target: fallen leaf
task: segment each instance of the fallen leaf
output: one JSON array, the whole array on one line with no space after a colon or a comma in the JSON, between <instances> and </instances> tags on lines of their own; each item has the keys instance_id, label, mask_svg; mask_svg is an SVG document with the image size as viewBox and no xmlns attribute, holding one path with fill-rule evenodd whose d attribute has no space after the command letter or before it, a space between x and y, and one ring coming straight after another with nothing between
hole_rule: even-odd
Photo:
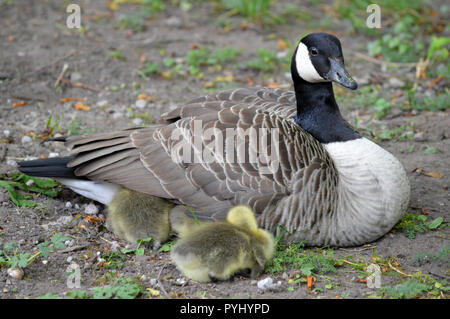
<instances>
[{"instance_id":1,"label":"fallen leaf","mask_svg":"<svg viewBox=\"0 0 450 319\"><path fill-rule=\"evenodd\" d=\"M442 178L443 176L443 174L441 173L437 173L429 172L431 173L422 172L420 172L424 175L435 178Z\"/></svg>"},{"instance_id":2,"label":"fallen leaf","mask_svg":"<svg viewBox=\"0 0 450 319\"><path fill-rule=\"evenodd\" d=\"M137 98L137 100L146 100L148 97L148 95L146 94L139 94Z\"/></svg>"},{"instance_id":3,"label":"fallen leaf","mask_svg":"<svg viewBox=\"0 0 450 319\"><path fill-rule=\"evenodd\" d=\"M160 291L156 289L151 288L147 288L147 289L149 292L151 296L156 297L160 296Z\"/></svg>"},{"instance_id":4,"label":"fallen leaf","mask_svg":"<svg viewBox=\"0 0 450 319\"><path fill-rule=\"evenodd\" d=\"M420 70L419 75L420 73L420 77L423 79L426 79L426 74L424 70Z\"/></svg>"},{"instance_id":5,"label":"fallen leaf","mask_svg":"<svg viewBox=\"0 0 450 319\"><path fill-rule=\"evenodd\" d=\"M172 76L171 72L161 72L161 77L165 79L169 79L168 80L172 78Z\"/></svg>"},{"instance_id":6,"label":"fallen leaf","mask_svg":"<svg viewBox=\"0 0 450 319\"><path fill-rule=\"evenodd\" d=\"M271 82L266 85L266 86L270 88L278 88L279 86L279 84L275 82Z\"/></svg>"},{"instance_id":7,"label":"fallen leaf","mask_svg":"<svg viewBox=\"0 0 450 319\"><path fill-rule=\"evenodd\" d=\"M147 57L145 55L141 55L140 57L140 61L141 63L145 63L147 61Z\"/></svg>"},{"instance_id":8,"label":"fallen leaf","mask_svg":"<svg viewBox=\"0 0 450 319\"><path fill-rule=\"evenodd\" d=\"M13 42L15 41L15 37L13 36L8 36L8 41Z\"/></svg>"},{"instance_id":9,"label":"fallen leaf","mask_svg":"<svg viewBox=\"0 0 450 319\"><path fill-rule=\"evenodd\" d=\"M109 9L113 11L117 11L118 7L118 3L115 1L107 1L107 4L106 4L108 8Z\"/></svg>"},{"instance_id":10,"label":"fallen leaf","mask_svg":"<svg viewBox=\"0 0 450 319\"><path fill-rule=\"evenodd\" d=\"M89 222L90 223L94 223L100 221L104 221L105 219L101 217L85 216L84 219L85 220Z\"/></svg>"},{"instance_id":11,"label":"fallen leaf","mask_svg":"<svg viewBox=\"0 0 450 319\"><path fill-rule=\"evenodd\" d=\"M436 84L445 77L442 75L440 75L440 76L435 79L434 79L431 81L430 82L428 86L429 90L431 90L435 84Z\"/></svg>"},{"instance_id":12,"label":"fallen leaf","mask_svg":"<svg viewBox=\"0 0 450 319\"><path fill-rule=\"evenodd\" d=\"M233 75L229 74L231 75L222 76L218 76L214 81L215 82L232 82L234 79Z\"/></svg>"},{"instance_id":13,"label":"fallen leaf","mask_svg":"<svg viewBox=\"0 0 450 319\"><path fill-rule=\"evenodd\" d=\"M358 281L361 283L367 283L367 280L365 279L358 278Z\"/></svg>"},{"instance_id":14,"label":"fallen leaf","mask_svg":"<svg viewBox=\"0 0 450 319\"><path fill-rule=\"evenodd\" d=\"M72 101L79 101L83 102L86 100L83 98L70 97L66 98L60 99L60 103L64 103Z\"/></svg>"},{"instance_id":15,"label":"fallen leaf","mask_svg":"<svg viewBox=\"0 0 450 319\"><path fill-rule=\"evenodd\" d=\"M310 290L313 288L316 282L316 278L313 276L308 275L307 278L307 289Z\"/></svg>"},{"instance_id":16,"label":"fallen leaf","mask_svg":"<svg viewBox=\"0 0 450 319\"><path fill-rule=\"evenodd\" d=\"M90 111L90 107L86 105L79 103L78 103L74 105L74 107L76 110L80 110L85 112L89 112Z\"/></svg>"},{"instance_id":17,"label":"fallen leaf","mask_svg":"<svg viewBox=\"0 0 450 319\"><path fill-rule=\"evenodd\" d=\"M27 101L22 101L14 103L13 104L13 108L19 107L27 105Z\"/></svg>"},{"instance_id":18,"label":"fallen leaf","mask_svg":"<svg viewBox=\"0 0 450 319\"><path fill-rule=\"evenodd\" d=\"M288 45L287 42L280 38L279 40L278 38L277 45L277 50L280 51L284 51L288 49Z\"/></svg>"},{"instance_id":19,"label":"fallen leaf","mask_svg":"<svg viewBox=\"0 0 450 319\"><path fill-rule=\"evenodd\" d=\"M254 85L254 81L249 77L251 76L246 76L246 82L247 86L252 86Z\"/></svg>"},{"instance_id":20,"label":"fallen leaf","mask_svg":"<svg viewBox=\"0 0 450 319\"><path fill-rule=\"evenodd\" d=\"M232 24L226 24L223 28L222 30L224 33L228 33L232 28Z\"/></svg>"}]
</instances>

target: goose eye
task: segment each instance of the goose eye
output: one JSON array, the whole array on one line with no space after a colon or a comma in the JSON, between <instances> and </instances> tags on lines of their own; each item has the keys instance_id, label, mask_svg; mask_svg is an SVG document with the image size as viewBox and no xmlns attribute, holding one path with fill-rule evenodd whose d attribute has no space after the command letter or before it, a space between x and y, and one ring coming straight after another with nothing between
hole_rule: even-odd
<instances>
[{"instance_id":1,"label":"goose eye","mask_svg":"<svg viewBox=\"0 0 450 319\"><path fill-rule=\"evenodd\" d=\"M317 48L313 47L310 48L310 53L313 57L314 56L318 55L318 51Z\"/></svg>"}]
</instances>

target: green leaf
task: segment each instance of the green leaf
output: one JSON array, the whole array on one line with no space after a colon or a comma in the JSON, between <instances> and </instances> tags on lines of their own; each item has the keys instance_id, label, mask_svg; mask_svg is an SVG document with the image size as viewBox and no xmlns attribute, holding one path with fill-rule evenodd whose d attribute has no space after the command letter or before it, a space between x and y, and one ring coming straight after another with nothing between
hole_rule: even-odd
<instances>
[{"instance_id":1,"label":"green leaf","mask_svg":"<svg viewBox=\"0 0 450 319\"><path fill-rule=\"evenodd\" d=\"M300 270L301 270L302 274L308 276L308 275L312 275L312 270L316 267L312 264L305 264L307 265L302 266Z\"/></svg>"},{"instance_id":2,"label":"green leaf","mask_svg":"<svg viewBox=\"0 0 450 319\"><path fill-rule=\"evenodd\" d=\"M172 242L167 242L165 243L159 248L158 252L167 252L171 251L172 247L175 244Z\"/></svg>"},{"instance_id":3,"label":"green leaf","mask_svg":"<svg viewBox=\"0 0 450 319\"><path fill-rule=\"evenodd\" d=\"M72 238L64 236L59 233L58 233L51 237L51 238L54 248L59 249L65 249L66 247L64 243L64 242L72 239Z\"/></svg>"},{"instance_id":4,"label":"green leaf","mask_svg":"<svg viewBox=\"0 0 450 319\"><path fill-rule=\"evenodd\" d=\"M68 291L65 296L73 299L88 299L89 297L86 293L86 292L82 290L78 290L74 289L76 290Z\"/></svg>"},{"instance_id":5,"label":"green leaf","mask_svg":"<svg viewBox=\"0 0 450 319\"><path fill-rule=\"evenodd\" d=\"M118 286L116 290L116 295L113 299L133 299L137 297L140 292L140 287L136 284L128 283L130 284L126 284Z\"/></svg>"},{"instance_id":6,"label":"green leaf","mask_svg":"<svg viewBox=\"0 0 450 319\"><path fill-rule=\"evenodd\" d=\"M1 187L5 188L8 192L11 200L16 206L21 207L32 207L36 206L36 203L32 201L27 200L33 197L30 195L24 195L17 192L14 189L10 184L9 182L4 181L0 181L0 187Z\"/></svg>"},{"instance_id":7,"label":"green leaf","mask_svg":"<svg viewBox=\"0 0 450 319\"><path fill-rule=\"evenodd\" d=\"M427 147L427 149L425 151L426 154L435 154L437 151L438 150L434 147Z\"/></svg>"},{"instance_id":8,"label":"green leaf","mask_svg":"<svg viewBox=\"0 0 450 319\"><path fill-rule=\"evenodd\" d=\"M425 291L430 290L430 286L423 284L413 279L411 279L406 282L396 285L393 287L388 286L380 289L380 291L385 292L388 297L395 298L404 298L409 299L414 298Z\"/></svg>"},{"instance_id":9,"label":"green leaf","mask_svg":"<svg viewBox=\"0 0 450 319\"><path fill-rule=\"evenodd\" d=\"M135 255L140 256L141 256L145 254L145 247L141 247L135 250Z\"/></svg>"},{"instance_id":10,"label":"green leaf","mask_svg":"<svg viewBox=\"0 0 450 319\"><path fill-rule=\"evenodd\" d=\"M28 266L29 262L29 258L31 255L31 253L27 252L28 253L19 254L18 259L17 266L20 268L26 268Z\"/></svg>"},{"instance_id":11,"label":"green leaf","mask_svg":"<svg viewBox=\"0 0 450 319\"><path fill-rule=\"evenodd\" d=\"M48 240L37 245L39 251L42 255L44 259L47 259L49 255L50 251L50 248L48 246L49 243Z\"/></svg>"},{"instance_id":12,"label":"green leaf","mask_svg":"<svg viewBox=\"0 0 450 319\"><path fill-rule=\"evenodd\" d=\"M439 217L435 219L427 226L431 229L435 229L441 225L443 221L443 217Z\"/></svg>"},{"instance_id":13,"label":"green leaf","mask_svg":"<svg viewBox=\"0 0 450 319\"><path fill-rule=\"evenodd\" d=\"M113 289L108 287L94 287L93 290L93 298L96 299L108 299L112 298L113 294Z\"/></svg>"}]
</instances>

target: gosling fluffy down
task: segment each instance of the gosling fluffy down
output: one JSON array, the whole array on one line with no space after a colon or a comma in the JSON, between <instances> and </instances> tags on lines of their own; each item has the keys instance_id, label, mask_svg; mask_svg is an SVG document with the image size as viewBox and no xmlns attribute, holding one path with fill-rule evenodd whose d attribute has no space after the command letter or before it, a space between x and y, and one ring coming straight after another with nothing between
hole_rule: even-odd
<instances>
[{"instance_id":1,"label":"gosling fluffy down","mask_svg":"<svg viewBox=\"0 0 450 319\"><path fill-rule=\"evenodd\" d=\"M170 230L169 219L169 211L174 205L170 203L166 200L161 198L121 188L116 194L108 206L108 213L107 226L119 237L132 243L136 243L138 239L153 238L153 248L160 247L160 244L168 239Z\"/></svg>"},{"instance_id":2,"label":"gosling fluffy down","mask_svg":"<svg viewBox=\"0 0 450 319\"><path fill-rule=\"evenodd\" d=\"M226 222L205 222L196 224L180 210L171 210L170 217L172 229L179 233L179 239L171 251L171 258L184 275L198 282L208 282L212 280L225 280L229 279L238 272L249 270L252 278L257 277L264 269L266 262L273 256L275 245L273 236L269 232L258 228L253 211L247 206L238 205L228 211Z\"/></svg>"}]
</instances>

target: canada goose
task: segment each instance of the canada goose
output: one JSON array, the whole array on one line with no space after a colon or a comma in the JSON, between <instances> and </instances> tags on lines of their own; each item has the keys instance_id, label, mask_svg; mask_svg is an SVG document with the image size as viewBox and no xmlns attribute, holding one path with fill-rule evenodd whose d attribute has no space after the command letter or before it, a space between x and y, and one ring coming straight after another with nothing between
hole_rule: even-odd
<instances>
[{"instance_id":1,"label":"canada goose","mask_svg":"<svg viewBox=\"0 0 450 319\"><path fill-rule=\"evenodd\" d=\"M358 86L345 69L341 44L335 36L324 33L312 33L301 39L293 54L291 69L294 91L265 88L245 88L229 90L197 98L163 115L161 124L116 132L60 138L72 151L72 157L56 159L21 162L19 170L30 175L54 177L78 193L108 205L118 191L119 186L196 208L199 219L224 220L229 209L236 204L249 205L257 215L259 226L274 233L279 224L289 232L283 239L290 241L304 241L309 245L354 246L374 241L390 230L406 210L409 199L410 188L403 166L394 156L376 144L358 134L342 117L334 97L332 81L354 90ZM251 144L248 132L258 131L260 141L266 141L266 146L256 150L255 143ZM235 132L236 138L222 140L229 131ZM215 146L224 147L226 152L215 151ZM249 161L249 155L256 155L256 160Z\"/></svg>"},{"instance_id":2,"label":"canada goose","mask_svg":"<svg viewBox=\"0 0 450 319\"><path fill-rule=\"evenodd\" d=\"M108 205L107 226L118 236L132 243L136 243L138 239L153 238L153 246L155 249L160 247L160 244L164 242L168 239L170 231L169 218L169 211L174 205L164 199L146 194L141 193L123 188L121 188Z\"/></svg>"},{"instance_id":3,"label":"canada goose","mask_svg":"<svg viewBox=\"0 0 450 319\"><path fill-rule=\"evenodd\" d=\"M268 232L258 228L254 214L248 206L238 205L229 210L226 221L220 222L203 222L197 225L180 210L171 210L171 224L174 230L179 232L179 238L171 251L171 258L184 275L199 282L207 282L213 280L229 280L236 272L251 270L251 278L257 277L264 269L266 261L270 259L274 252L275 245L273 236Z\"/></svg>"}]
</instances>

